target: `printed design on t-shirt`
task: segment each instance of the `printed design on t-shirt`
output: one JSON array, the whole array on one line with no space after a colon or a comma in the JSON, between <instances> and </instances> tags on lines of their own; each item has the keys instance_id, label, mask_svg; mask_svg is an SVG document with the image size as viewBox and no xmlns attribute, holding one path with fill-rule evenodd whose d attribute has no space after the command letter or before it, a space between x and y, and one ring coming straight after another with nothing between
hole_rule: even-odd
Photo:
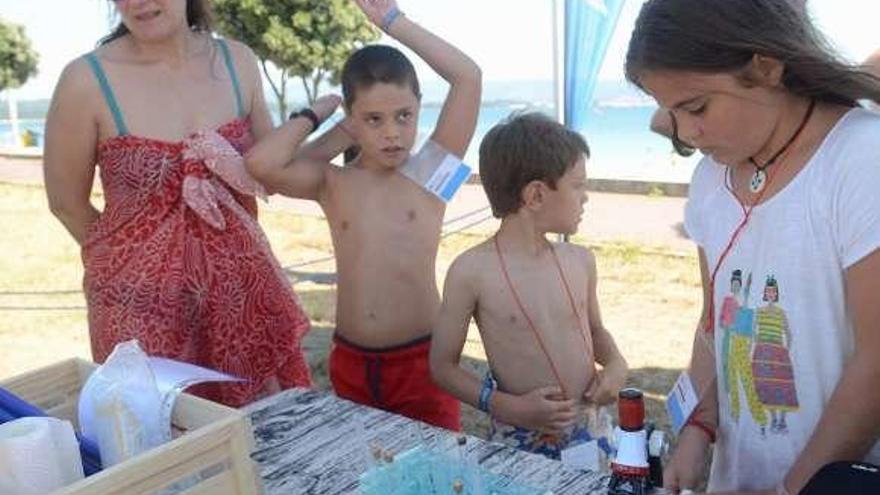
<instances>
[{"instance_id":1,"label":"printed design on t-shirt","mask_svg":"<svg viewBox=\"0 0 880 495\"><path fill-rule=\"evenodd\" d=\"M722 378L719 383L728 396L731 416L736 422L741 416L741 397L745 397L750 414L761 430L762 435L766 434L768 425L771 433L784 434L788 431L786 415L799 409L799 404L790 353L792 334L785 311L779 304L779 284L774 275L767 276L762 297L764 305L756 309L748 306L753 275L749 273L743 287L743 270L737 269L731 272L730 293L724 298L717 326L722 329L721 370Z\"/></svg>"},{"instance_id":2,"label":"printed design on t-shirt","mask_svg":"<svg viewBox=\"0 0 880 495\"><path fill-rule=\"evenodd\" d=\"M752 353L752 372L758 397L761 403L771 416L770 431L774 433L787 433L786 414L799 410L799 405L793 368L790 355L792 335L785 311L779 305L779 284L773 275L769 275L765 282L763 300L766 304L756 310L754 342Z\"/></svg>"},{"instance_id":3,"label":"printed design on t-shirt","mask_svg":"<svg viewBox=\"0 0 880 495\"><path fill-rule=\"evenodd\" d=\"M732 272L730 282L730 294L724 298L718 326L723 330L721 359L722 371L722 380L719 381L728 395L730 406L730 413L735 422L740 416L740 388L745 396L752 417L764 433L767 423L767 412L757 393L750 356L753 344L753 334L755 323L755 309L748 307L748 302L752 278L751 273L748 274L744 292L742 282L742 270L737 269Z\"/></svg>"}]
</instances>

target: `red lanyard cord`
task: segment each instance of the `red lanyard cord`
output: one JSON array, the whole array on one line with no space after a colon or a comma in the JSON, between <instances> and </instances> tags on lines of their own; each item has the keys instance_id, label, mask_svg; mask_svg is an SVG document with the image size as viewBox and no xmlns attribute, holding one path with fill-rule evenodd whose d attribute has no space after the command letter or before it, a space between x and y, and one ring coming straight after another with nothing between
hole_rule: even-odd
<instances>
[{"instance_id":1,"label":"red lanyard cord","mask_svg":"<svg viewBox=\"0 0 880 495\"><path fill-rule=\"evenodd\" d=\"M732 234L725 249L722 252L711 275L709 285L709 299L708 318L705 331L711 334L714 330L715 321L714 312L714 292L717 275L725 259L729 255L740 235L749 222L752 213L755 205L759 204L764 195L765 191L769 189L775 174L769 176L767 186L760 191L753 204L748 207L736 196L728 182L728 177L731 174L725 173L725 186L737 200L743 211L743 218Z\"/></svg>"},{"instance_id":2,"label":"red lanyard cord","mask_svg":"<svg viewBox=\"0 0 880 495\"><path fill-rule=\"evenodd\" d=\"M571 398L565 389L561 376L535 324L526 311L511 280L506 264L499 245L497 234L493 237L493 241L499 261L505 280L514 300L522 315L524 317L533 333L541 349L548 361L565 399ZM584 323L576 307L573 296L563 272L554 247L550 243L550 248L559 274L563 284L573 311L581 329L580 335L584 343L585 351L589 352L586 339Z\"/></svg>"},{"instance_id":3,"label":"red lanyard cord","mask_svg":"<svg viewBox=\"0 0 880 495\"><path fill-rule=\"evenodd\" d=\"M554 246L550 243L551 250L557 270L564 287L571 307L581 331L580 333L584 346L585 350L588 354L592 354L590 342L589 343L587 336L588 332L584 320L578 311L576 305L572 292L563 271Z\"/></svg>"},{"instance_id":4,"label":"red lanyard cord","mask_svg":"<svg viewBox=\"0 0 880 495\"><path fill-rule=\"evenodd\" d=\"M709 296L708 319L705 330L708 333L713 333L715 324L714 307L716 277L724 261L728 257L740 235L748 223L755 206L761 203L765 192L770 189L773 180L777 174L769 174L766 187L762 188L751 205L747 206L735 193L732 186L732 170L729 166L725 173L724 186L738 202L743 212L743 218L732 234L727 245L721 254L711 274L709 285ZM812 100L804 117L796 131L785 145L774 156L765 166L765 168L781 157L784 166L786 157L791 146L801 134L813 113L815 106L815 100ZM755 163L752 157L750 159L751 163ZM781 171L780 167L777 172Z\"/></svg>"}]
</instances>

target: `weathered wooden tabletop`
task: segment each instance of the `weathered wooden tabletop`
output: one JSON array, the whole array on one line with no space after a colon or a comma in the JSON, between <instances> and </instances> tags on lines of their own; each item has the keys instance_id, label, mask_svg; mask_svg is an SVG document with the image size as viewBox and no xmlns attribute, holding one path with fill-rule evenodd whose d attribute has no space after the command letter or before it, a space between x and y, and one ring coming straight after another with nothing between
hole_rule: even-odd
<instances>
[{"instance_id":1,"label":"weathered wooden tabletop","mask_svg":"<svg viewBox=\"0 0 880 495\"><path fill-rule=\"evenodd\" d=\"M330 393L304 389L292 389L255 403L246 409L253 423L256 448L253 457L257 463L268 495L313 494L324 495L358 493L358 478L367 465L367 442L379 442L384 448L393 452L402 452L429 438L433 442L453 434L444 430L431 427L404 417L343 400ZM532 487L551 490L554 494L603 495L607 493L608 477L597 473L572 470L555 461L508 447L469 437L467 444L469 456L491 471Z\"/></svg>"}]
</instances>

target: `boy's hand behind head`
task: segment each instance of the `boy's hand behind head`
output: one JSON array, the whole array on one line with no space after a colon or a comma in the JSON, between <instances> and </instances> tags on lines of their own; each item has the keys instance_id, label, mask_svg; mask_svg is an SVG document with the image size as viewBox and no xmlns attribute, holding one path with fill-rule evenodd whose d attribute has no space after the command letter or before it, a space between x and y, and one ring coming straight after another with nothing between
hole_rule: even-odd
<instances>
[{"instance_id":1,"label":"boy's hand behind head","mask_svg":"<svg viewBox=\"0 0 880 495\"><path fill-rule=\"evenodd\" d=\"M323 122L334 113L341 103L342 99L339 95L331 94L322 96L316 99L312 105L311 108L318 117L321 122Z\"/></svg>"},{"instance_id":2,"label":"boy's hand behind head","mask_svg":"<svg viewBox=\"0 0 880 495\"><path fill-rule=\"evenodd\" d=\"M373 23L377 26L382 26L386 14L393 9L397 7L397 2L394 0L355 0L358 6Z\"/></svg>"}]
</instances>

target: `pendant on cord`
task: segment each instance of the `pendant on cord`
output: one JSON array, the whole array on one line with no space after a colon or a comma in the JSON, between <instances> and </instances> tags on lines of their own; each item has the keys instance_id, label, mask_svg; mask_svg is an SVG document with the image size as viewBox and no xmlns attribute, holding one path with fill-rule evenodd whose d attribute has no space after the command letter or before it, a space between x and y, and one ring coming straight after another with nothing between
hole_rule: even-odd
<instances>
[{"instance_id":1,"label":"pendant on cord","mask_svg":"<svg viewBox=\"0 0 880 495\"><path fill-rule=\"evenodd\" d=\"M761 192L764 188L767 181L767 175L764 169L756 169L752 176L750 181L749 186L750 191L754 194Z\"/></svg>"},{"instance_id":2,"label":"pendant on cord","mask_svg":"<svg viewBox=\"0 0 880 495\"><path fill-rule=\"evenodd\" d=\"M808 108L804 116L797 129L785 144L768 160L763 165L759 165L753 157L749 157L749 162L756 168L749 183L749 189L754 194L760 193L764 188L768 180L768 176L765 170L776 162L779 157L792 145L804 129L812 114L815 107L815 100L811 100Z\"/></svg>"}]
</instances>

